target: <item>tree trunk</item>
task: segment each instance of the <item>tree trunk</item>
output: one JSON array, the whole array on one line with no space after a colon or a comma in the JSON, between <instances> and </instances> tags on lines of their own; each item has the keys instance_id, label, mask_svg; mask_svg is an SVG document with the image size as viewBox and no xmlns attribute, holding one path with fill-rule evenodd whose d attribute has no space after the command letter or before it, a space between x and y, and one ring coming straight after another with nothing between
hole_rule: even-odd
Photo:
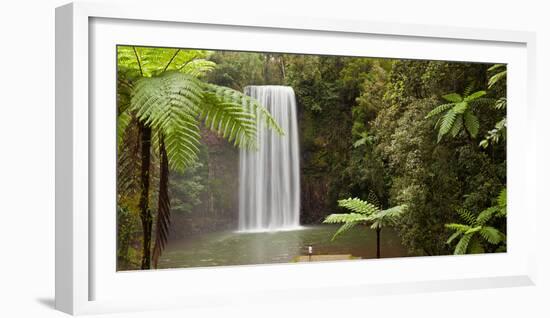
<instances>
[{"instance_id":1,"label":"tree trunk","mask_svg":"<svg viewBox=\"0 0 550 318\"><path fill-rule=\"evenodd\" d=\"M167 153L163 138L161 138L160 141L159 153L160 159L160 174L158 198L158 205L156 222L155 241L153 252L153 264L154 268L157 268L160 256L167 243L170 223L170 202L168 190L169 170L169 166Z\"/></svg>"},{"instance_id":2,"label":"tree trunk","mask_svg":"<svg viewBox=\"0 0 550 318\"><path fill-rule=\"evenodd\" d=\"M379 226L376 230L377 240L377 250L376 257L379 258L380 258L380 235L381 229Z\"/></svg>"},{"instance_id":3,"label":"tree trunk","mask_svg":"<svg viewBox=\"0 0 550 318\"><path fill-rule=\"evenodd\" d=\"M151 246L152 224L152 214L149 205L150 168L151 156L150 150L151 146L151 128L140 122L141 138L141 191L139 203L140 209L140 215L143 233L143 246L142 254L141 269L151 269Z\"/></svg>"}]
</instances>

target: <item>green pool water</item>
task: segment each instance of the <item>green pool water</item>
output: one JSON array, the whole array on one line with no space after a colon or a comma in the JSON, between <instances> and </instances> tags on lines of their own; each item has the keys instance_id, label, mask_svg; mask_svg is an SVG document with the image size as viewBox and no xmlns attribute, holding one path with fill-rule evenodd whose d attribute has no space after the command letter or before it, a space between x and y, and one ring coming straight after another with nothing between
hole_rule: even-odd
<instances>
[{"instance_id":1,"label":"green pool water","mask_svg":"<svg viewBox=\"0 0 550 318\"><path fill-rule=\"evenodd\" d=\"M177 241L170 241L159 262L159 268L176 268L260 264L293 262L296 257L302 255L307 255L307 248L310 244L313 248L313 254L350 254L355 258L376 258L376 232L365 227L357 227L339 237L335 241L331 241L331 237L338 227L334 225L317 225L315 226L306 226L299 230L272 232L249 233L229 232L210 233ZM408 256L406 249L401 245L400 240L392 229L383 229L381 235L381 257L397 257Z\"/></svg>"}]
</instances>

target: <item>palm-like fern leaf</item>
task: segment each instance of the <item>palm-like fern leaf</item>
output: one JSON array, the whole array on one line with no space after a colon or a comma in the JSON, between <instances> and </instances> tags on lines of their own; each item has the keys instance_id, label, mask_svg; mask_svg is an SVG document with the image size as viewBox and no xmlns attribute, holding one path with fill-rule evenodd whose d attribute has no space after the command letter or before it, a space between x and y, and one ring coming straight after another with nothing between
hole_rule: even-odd
<instances>
[{"instance_id":1,"label":"palm-like fern leaf","mask_svg":"<svg viewBox=\"0 0 550 318\"><path fill-rule=\"evenodd\" d=\"M468 247L470 241L473 235L473 233L469 233L462 236L462 237L457 244L455 248L454 253L455 255L459 255L466 254Z\"/></svg>"},{"instance_id":2,"label":"palm-like fern leaf","mask_svg":"<svg viewBox=\"0 0 550 318\"><path fill-rule=\"evenodd\" d=\"M467 253L472 254L480 254L485 253L485 250L479 239L478 240L476 236L472 236L472 238L471 238L467 249Z\"/></svg>"},{"instance_id":3,"label":"palm-like fern leaf","mask_svg":"<svg viewBox=\"0 0 550 318\"><path fill-rule=\"evenodd\" d=\"M333 241L339 236L344 233L351 229L357 225L361 223L352 221L350 222L345 223L340 227L338 229L333 235L331 239Z\"/></svg>"},{"instance_id":4,"label":"palm-like fern leaf","mask_svg":"<svg viewBox=\"0 0 550 318\"><path fill-rule=\"evenodd\" d=\"M467 131L473 139L476 137L479 131L479 126L480 126L478 118L470 110L466 110L463 117L464 119L464 127L465 125Z\"/></svg>"},{"instance_id":5,"label":"palm-like fern leaf","mask_svg":"<svg viewBox=\"0 0 550 318\"><path fill-rule=\"evenodd\" d=\"M458 116L455 120L453 125L450 131L448 132L452 135L451 136L455 137L459 134L462 129L464 124L463 121L462 117Z\"/></svg>"},{"instance_id":6,"label":"palm-like fern leaf","mask_svg":"<svg viewBox=\"0 0 550 318\"><path fill-rule=\"evenodd\" d=\"M473 91L475 84L475 83L476 82L472 81L466 86L465 90L464 88L463 96L466 96L471 95L469 94Z\"/></svg>"},{"instance_id":7,"label":"palm-like fern leaf","mask_svg":"<svg viewBox=\"0 0 550 318\"><path fill-rule=\"evenodd\" d=\"M446 242L446 244L450 244L451 243L464 232L461 231L457 231L455 232L450 236Z\"/></svg>"},{"instance_id":8,"label":"palm-like fern leaf","mask_svg":"<svg viewBox=\"0 0 550 318\"><path fill-rule=\"evenodd\" d=\"M379 208L371 203L362 200L357 198L350 198L346 199L343 199L338 201L338 206L346 208L356 213L367 215L370 215L379 211Z\"/></svg>"},{"instance_id":9,"label":"palm-like fern leaf","mask_svg":"<svg viewBox=\"0 0 550 318\"><path fill-rule=\"evenodd\" d=\"M129 126L131 121L132 121L132 117L128 111L124 111L118 116L117 121L117 144L119 149L119 151L123 141L123 137L127 127Z\"/></svg>"},{"instance_id":10,"label":"palm-like fern leaf","mask_svg":"<svg viewBox=\"0 0 550 318\"><path fill-rule=\"evenodd\" d=\"M207 51L125 46L118 46L117 53L119 74L126 73L139 80L123 90L117 85L118 111L118 144L122 144L122 139L131 120L137 120L154 138L153 142L142 147L147 151L151 145L160 157L160 173L155 245L153 252L153 262L155 266L167 240L170 217L170 205L167 186L169 168L181 171L195 162L199 151L200 133L199 127L201 118L213 130L239 147L253 145L256 140L256 121L261 120L266 122L268 128L276 130L279 134L285 134L270 113L254 99L238 91L202 82L199 78L214 67L215 63L206 59L211 53ZM142 193L148 193L148 186L144 184ZM144 199L146 209L148 204ZM148 198L147 194L142 197Z\"/></svg>"},{"instance_id":11,"label":"palm-like fern leaf","mask_svg":"<svg viewBox=\"0 0 550 318\"><path fill-rule=\"evenodd\" d=\"M253 98L238 91L225 87L212 84L205 84L205 89L207 92L215 94L223 103L236 104L240 104L246 108L257 117L257 120L263 121L266 123L267 127L274 130L281 135L284 135L284 131L265 107L258 102Z\"/></svg>"},{"instance_id":12,"label":"palm-like fern leaf","mask_svg":"<svg viewBox=\"0 0 550 318\"><path fill-rule=\"evenodd\" d=\"M498 199L497 197L497 202L499 209L498 215L501 216L506 216L507 214L507 192L505 187L499 194Z\"/></svg>"},{"instance_id":13,"label":"palm-like fern leaf","mask_svg":"<svg viewBox=\"0 0 550 318\"><path fill-rule=\"evenodd\" d=\"M241 104L233 102L226 102L227 99L221 100L214 92L206 92L205 94L200 117L211 130L226 138L230 142L234 142L236 146L250 147L255 145L256 131L256 118L254 114L250 112Z\"/></svg>"},{"instance_id":14,"label":"palm-like fern leaf","mask_svg":"<svg viewBox=\"0 0 550 318\"><path fill-rule=\"evenodd\" d=\"M466 102L470 102L480 98L481 97L486 95L486 91L477 91L465 97L464 100Z\"/></svg>"},{"instance_id":15,"label":"palm-like fern leaf","mask_svg":"<svg viewBox=\"0 0 550 318\"><path fill-rule=\"evenodd\" d=\"M429 112L425 117L425 118L429 118L439 114L443 112L447 111L453 107L454 105L454 103L446 103L448 104L443 104L438 106Z\"/></svg>"},{"instance_id":16,"label":"palm-like fern leaf","mask_svg":"<svg viewBox=\"0 0 550 318\"><path fill-rule=\"evenodd\" d=\"M345 214L332 214L326 217L323 223L331 224L338 223L360 222L364 222L369 220L367 216L365 214L355 213L349 213Z\"/></svg>"},{"instance_id":17,"label":"palm-like fern leaf","mask_svg":"<svg viewBox=\"0 0 550 318\"><path fill-rule=\"evenodd\" d=\"M168 72L162 76L142 79L136 83L134 93L132 97L132 110L136 112L138 119L162 134L164 138L170 166L175 170L181 171L196 160L197 156L200 137L198 115L200 110L199 106L203 98L202 83L194 77L176 72Z\"/></svg>"},{"instance_id":18,"label":"palm-like fern leaf","mask_svg":"<svg viewBox=\"0 0 550 318\"><path fill-rule=\"evenodd\" d=\"M381 228L392 225L396 222L398 217L404 213L407 209L407 205L399 205L388 209L379 211L369 216L369 220L373 222L371 228Z\"/></svg>"},{"instance_id":19,"label":"palm-like fern leaf","mask_svg":"<svg viewBox=\"0 0 550 318\"><path fill-rule=\"evenodd\" d=\"M454 254L475 253L480 253L484 252L484 247L480 241L481 238L490 244L495 245L502 243L506 244L506 235L496 228L486 224L495 216L500 217L505 216L506 204L506 189L504 188L497 198L497 205L487 208L476 216L465 209L456 209L459 215L467 224L459 224L455 223L445 224L445 227L454 231L445 243L450 244L457 238L462 236L455 249ZM502 245L499 249L501 251Z\"/></svg>"},{"instance_id":20,"label":"palm-like fern leaf","mask_svg":"<svg viewBox=\"0 0 550 318\"><path fill-rule=\"evenodd\" d=\"M456 113L451 109L444 115L440 123L440 127L438 137L438 143L443 137L443 136L447 134L452 128L454 124L458 114Z\"/></svg>"},{"instance_id":21,"label":"palm-like fern leaf","mask_svg":"<svg viewBox=\"0 0 550 318\"><path fill-rule=\"evenodd\" d=\"M368 195L367 198L367 202L368 202L381 209L382 207L382 206L378 198L378 197L373 190L370 190Z\"/></svg>"},{"instance_id":22,"label":"palm-like fern leaf","mask_svg":"<svg viewBox=\"0 0 550 318\"><path fill-rule=\"evenodd\" d=\"M453 230L457 231L461 233L466 233L469 229L470 231L471 227L467 225L455 223L451 223L449 224L445 224L445 227L450 229Z\"/></svg>"},{"instance_id":23,"label":"palm-like fern leaf","mask_svg":"<svg viewBox=\"0 0 550 318\"><path fill-rule=\"evenodd\" d=\"M461 208L456 209L456 210L460 217L471 226L474 226L476 223L476 217L468 210Z\"/></svg>"},{"instance_id":24,"label":"palm-like fern leaf","mask_svg":"<svg viewBox=\"0 0 550 318\"><path fill-rule=\"evenodd\" d=\"M459 94L455 93L452 93L444 95L443 94L442 98L452 103L452 104L460 102L462 102L463 99Z\"/></svg>"},{"instance_id":25,"label":"palm-like fern leaf","mask_svg":"<svg viewBox=\"0 0 550 318\"><path fill-rule=\"evenodd\" d=\"M499 211L498 207L494 206L492 207L490 207L481 212L477 217L475 224L479 226L483 226L491 219L493 215Z\"/></svg>"},{"instance_id":26,"label":"palm-like fern leaf","mask_svg":"<svg viewBox=\"0 0 550 318\"><path fill-rule=\"evenodd\" d=\"M439 143L443 137L448 134L454 137L458 136L464 127L468 133L473 139L477 136L479 129L479 121L472 111L474 104L478 103L486 93L485 91L479 91L469 94L473 87L472 84L464 91L464 97L456 93L447 94L442 96L443 99L450 102L450 103L440 105L431 110L424 118L429 118L444 113L439 119L436 124L439 129L437 140Z\"/></svg>"},{"instance_id":27,"label":"palm-like fern leaf","mask_svg":"<svg viewBox=\"0 0 550 318\"><path fill-rule=\"evenodd\" d=\"M180 71L189 75L199 76L213 69L215 63L205 60L211 53L205 50L187 50L172 48L162 48L131 46L118 46L117 50L118 68L140 69L141 76L146 77L154 76L166 71Z\"/></svg>"},{"instance_id":28,"label":"palm-like fern leaf","mask_svg":"<svg viewBox=\"0 0 550 318\"><path fill-rule=\"evenodd\" d=\"M490 77L488 83L488 87L491 88L498 82L506 77L507 73L506 65L504 64L496 64L494 65L488 69L488 72L498 71L497 73Z\"/></svg>"},{"instance_id":29,"label":"palm-like fern leaf","mask_svg":"<svg viewBox=\"0 0 550 318\"><path fill-rule=\"evenodd\" d=\"M481 228L479 232L482 237L487 241L492 244L497 244L501 242L504 238L505 236L497 229L493 227L489 226L485 226Z\"/></svg>"},{"instance_id":30,"label":"palm-like fern leaf","mask_svg":"<svg viewBox=\"0 0 550 318\"><path fill-rule=\"evenodd\" d=\"M374 204L380 205L373 191L370 196L375 203L375 204L356 198L351 198L339 200L338 203L340 207L344 207L352 211L352 213L342 214L332 214L325 218L324 223L344 223L335 233L332 238L333 240L355 226L362 223L370 223L372 228L379 229L388 225L395 223L397 217L401 215L407 209L406 205L397 206L384 210L382 210Z\"/></svg>"}]
</instances>

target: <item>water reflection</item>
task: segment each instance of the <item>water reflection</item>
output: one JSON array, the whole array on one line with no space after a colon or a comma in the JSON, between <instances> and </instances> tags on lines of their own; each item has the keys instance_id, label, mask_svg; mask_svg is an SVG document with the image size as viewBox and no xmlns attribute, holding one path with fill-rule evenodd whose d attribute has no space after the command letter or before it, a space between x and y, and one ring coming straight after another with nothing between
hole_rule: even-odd
<instances>
[{"instance_id":1,"label":"water reflection","mask_svg":"<svg viewBox=\"0 0 550 318\"><path fill-rule=\"evenodd\" d=\"M376 237L373 231L364 227L355 228L335 241L330 240L337 227L332 225L319 225L291 231L247 233L231 232L224 232L212 233L177 241L170 241L165 252L158 263L160 268L200 267L209 266L279 263L293 262L297 256L308 255L307 246L312 245L314 255L343 254L349 254L356 258L374 258L376 251ZM391 229L385 229L382 233L382 241L381 245L382 257L394 257L407 256L407 252L400 243L399 239Z\"/></svg>"}]
</instances>

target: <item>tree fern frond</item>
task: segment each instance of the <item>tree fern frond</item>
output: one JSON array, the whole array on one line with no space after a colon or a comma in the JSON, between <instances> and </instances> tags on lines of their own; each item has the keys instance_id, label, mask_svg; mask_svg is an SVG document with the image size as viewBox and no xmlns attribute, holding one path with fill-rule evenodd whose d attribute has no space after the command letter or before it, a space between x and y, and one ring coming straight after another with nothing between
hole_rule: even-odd
<instances>
[{"instance_id":1,"label":"tree fern frond","mask_svg":"<svg viewBox=\"0 0 550 318\"><path fill-rule=\"evenodd\" d=\"M372 204L380 209L382 208L382 206L378 198L378 197L373 190L370 190L368 195L367 198L367 202L371 203Z\"/></svg>"},{"instance_id":2,"label":"tree fern frond","mask_svg":"<svg viewBox=\"0 0 550 318\"><path fill-rule=\"evenodd\" d=\"M202 83L194 77L176 72L166 72L162 76L142 79L137 82L131 99L132 109L140 120L156 130L160 131L163 135L170 166L175 170L181 171L196 160L200 141L200 134L198 116L203 98Z\"/></svg>"},{"instance_id":3,"label":"tree fern frond","mask_svg":"<svg viewBox=\"0 0 550 318\"><path fill-rule=\"evenodd\" d=\"M458 237L464 233L461 231L455 231L448 239L446 242L446 244L450 244Z\"/></svg>"},{"instance_id":4,"label":"tree fern frond","mask_svg":"<svg viewBox=\"0 0 550 318\"><path fill-rule=\"evenodd\" d=\"M119 150L122 144L124 134L127 128L132 120L132 117L128 111L125 111L118 115L117 122L117 143Z\"/></svg>"},{"instance_id":5,"label":"tree fern frond","mask_svg":"<svg viewBox=\"0 0 550 318\"><path fill-rule=\"evenodd\" d=\"M455 248L454 253L456 255L461 255L466 254L468 247L470 241L473 235L471 232L470 234L466 234L460 239Z\"/></svg>"},{"instance_id":6,"label":"tree fern frond","mask_svg":"<svg viewBox=\"0 0 550 318\"><path fill-rule=\"evenodd\" d=\"M506 216L507 212L507 192L506 188L503 188L499 194L498 198L497 199L497 203L500 209L499 214L501 216Z\"/></svg>"},{"instance_id":7,"label":"tree fern frond","mask_svg":"<svg viewBox=\"0 0 550 318\"><path fill-rule=\"evenodd\" d=\"M445 224L445 227L452 230L461 232L462 233L466 233L471 227L467 225L455 223L451 223L449 224Z\"/></svg>"},{"instance_id":8,"label":"tree fern frond","mask_svg":"<svg viewBox=\"0 0 550 318\"><path fill-rule=\"evenodd\" d=\"M495 99L493 98L479 97L481 98L476 99L472 101L468 102L468 108L472 110L474 110L484 106L493 106L495 102Z\"/></svg>"},{"instance_id":9,"label":"tree fern frond","mask_svg":"<svg viewBox=\"0 0 550 318\"><path fill-rule=\"evenodd\" d=\"M141 166L141 160L139 160L141 155L140 150L140 131L137 124L137 119L134 118L128 125L121 137L121 141L118 145L117 162L117 193L121 196L130 197L136 194L140 190L139 181L139 173Z\"/></svg>"},{"instance_id":10,"label":"tree fern frond","mask_svg":"<svg viewBox=\"0 0 550 318\"><path fill-rule=\"evenodd\" d=\"M461 208L456 209L456 210L460 217L471 226L475 225L476 223L476 217L468 210Z\"/></svg>"},{"instance_id":11,"label":"tree fern frond","mask_svg":"<svg viewBox=\"0 0 550 318\"><path fill-rule=\"evenodd\" d=\"M472 138L476 137L479 131L479 126L480 126L478 118L469 110L467 110L464 114L464 125L466 129Z\"/></svg>"},{"instance_id":12,"label":"tree fern frond","mask_svg":"<svg viewBox=\"0 0 550 318\"><path fill-rule=\"evenodd\" d=\"M470 254L481 254L485 253L485 250L479 239L476 238L478 237L472 237L470 241L467 249L467 253Z\"/></svg>"},{"instance_id":13,"label":"tree fern frond","mask_svg":"<svg viewBox=\"0 0 550 318\"><path fill-rule=\"evenodd\" d=\"M497 83L501 80L505 78L507 74L507 72L508 71L504 70L490 77L488 83L488 88L491 89Z\"/></svg>"},{"instance_id":14,"label":"tree fern frond","mask_svg":"<svg viewBox=\"0 0 550 318\"><path fill-rule=\"evenodd\" d=\"M473 91L475 83L474 81L471 81L466 87L464 91L463 96L468 96Z\"/></svg>"},{"instance_id":15,"label":"tree fern frond","mask_svg":"<svg viewBox=\"0 0 550 318\"><path fill-rule=\"evenodd\" d=\"M459 134L463 127L463 118L462 116L458 116L455 121L450 131L449 132L452 137L456 137Z\"/></svg>"},{"instance_id":16,"label":"tree fern frond","mask_svg":"<svg viewBox=\"0 0 550 318\"><path fill-rule=\"evenodd\" d=\"M479 232L482 237L488 242L494 245L498 244L499 243L503 240L504 236L505 235L495 228L490 226L483 226L480 230Z\"/></svg>"},{"instance_id":17,"label":"tree fern frond","mask_svg":"<svg viewBox=\"0 0 550 318\"><path fill-rule=\"evenodd\" d=\"M479 214L476 219L476 225L481 226L485 225L491 218L494 214L498 212L499 208L494 206L486 209Z\"/></svg>"},{"instance_id":18,"label":"tree fern frond","mask_svg":"<svg viewBox=\"0 0 550 318\"><path fill-rule=\"evenodd\" d=\"M452 109L453 112L457 114L462 114L467 110L469 105L468 104L467 102L463 101L464 102L455 103Z\"/></svg>"},{"instance_id":19,"label":"tree fern frond","mask_svg":"<svg viewBox=\"0 0 550 318\"><path fill-rule=\"evenodd\" d=\"M499 98L495 103L494 108L498 110L503 109L505 109L507 105L507 98L503 97L501 98Z\"/></svg>"},{"instance_id":20,"label":"tree fern frond","mask_svg":"<svg viewBox=\"0 0 550 318\"><path fill-rule=\"evenodd\" d=\"M472 227L465 232L465 234L472 234L476 233L480 231L482 227L480 226L474 226L476 227Z\"/></svg>"},{"instance_id":21,"label":"tree fern frond","mask_svg":"<svg viewBox=\"0 0 550 318\"><path fill-rule=\"evenodd\" d=\"M426 119L434 116L446 111L450 109L454 106L454 103L449 103L447 104L443 104L436 107L429 112L425 117Z\"/></svg>"},{"instance_id":22,"label":"tree fern frond","mask_svg":"<svg viewBox=\"0 0 550 318\"><path fill-rule=\"evenodd\" d=\"M256 118L254 114L250 112L241 104L224 102L215 94L211 92L206 92L200 117L208 128L222 136L230 142L233 142L236 146L240 146L246 148L252 148L256 143Z\"/></svg>"},{"instance_id":23,"label":"tree fern frond","mask_svg":"<svg viewBox=\"0 0 550 318\"><path fill-rule=\"evenodd\" d=\"M323 223L331 224L336 223L360 222L363 222L368 221L368 217L366 215L358 213L349 213L345 214L332 214L326 217Z\"/></svg>"},{"instance_id":24,"label":"tree fern frond","mask_svg":"<svg viewBox=\"0 0 550 318\"><path fill-rule=\"evenodd\" d=\"M379 211L379 208L373 204L363 200L356 198L350 198L346 199L343 199L338 201L338 206L346 208L356 213L367 215L370 215Z\"/></svg>"},{"instance_id":25,"label":"tree fern frond","mask_svg":"<svg viewBox=\"0 0 550 318\"><path fill-rule=\"evenodd\" d=\"M457 113L451 110L449 110L443 117L441 121L440 126L438 137L438 143L443 137L443 136L447 134L451 129L452 128L457 117Z\"/></svg>"},{"instance_id":26,"label":"tree fern frond","mask_svg":"<svg viewBox=\"0 0 550 318\"><path fill-rule=\"evenodd\" d=\"M496 64L495 64L488 68L487 71L490 72L494 71L500 68L506 67L506 64L498 63Z\"/></svg>"},{"instance_id":27,"label":"tree fern frond","mask_svg":"<svg viewBox=\"0 0 550 318\"><path fill-rule=\"evenodd\" d=\"M339 236L344 233L348 231L357 225L361 223L359 222L348 222L346 223L345 223L341 226L338 229L333 235L331 239L333 241Z\"/></svg>"},{"instance_id":28,"label":"tree fern frond","mask_svg":"<svg viewBox=\"0 0 550 318\"><path fill-rule=\"evenodd\" d=\"M379 211L368 216L369 221L372 222L371 228L376 229L395 225L395 224L400 216L407 211L407 205L399 205L388 209Z\"/></svg>"},{"instance_id":29,"label":"tree fern frond","mask_svg":"<svg viewBox=\"0 0 550 318\"><path fill-rule=\"evenodd\" d=\"M470 102L480 98L481 97L486 95L486 91L478 91L471 94L464 98L465 103L466 102Z\"/></svg>"},{"instance_id":30,"label":"tree fern frond","mask_svg":"<svg viewBox=\"0 0 550 318\"><path fill-rule=\"evenodd\" d=\"M284 135L284 131L278 124L268 110L255 99L238 91L225 87L219 86L212 84L206 84L205 88L207 92L213 93L221 100L226 103L243 105L245 107L252 113L256 115L257 120L261 120L265 122L268 128L275 130L279 135Z\"/></svg>"},{"instance_id":31,"label":"tree fern frond","mask_svg":"<svg viewBox=\"0 0 550 318\"><path fill-rule=\"evenodd\" d=\"M394 219L398 217L407 211L407 205L398 205L400 206L395 206L391 208L384 210L379 211L374 214L371 218L379 219L383 220L390 219Z\"/></svg>"},{"instance_id":32,"label":"tree fern frond","mask_svg":"<svg viewBox=\"0 0 550 318\"><path fill-rule=\"evenodd\" d=\"M463 101L463 97L456 93L451 93L449 94L443 95L442 98L452 103L458 103Z\"/></svg>"},{"instance_id":33,"label":"tree fern frond","mask_svg":"<svg viewBox=\"0 0 550 318\"><path fill-rule=\"evenodd\" d=\"M182 66L182 67L179 72L193 76L198 77L202 76L211 71L216 67L216 63L213 62L208 60L202 59L194 59Z\"/></svg>"}]
</instances>

